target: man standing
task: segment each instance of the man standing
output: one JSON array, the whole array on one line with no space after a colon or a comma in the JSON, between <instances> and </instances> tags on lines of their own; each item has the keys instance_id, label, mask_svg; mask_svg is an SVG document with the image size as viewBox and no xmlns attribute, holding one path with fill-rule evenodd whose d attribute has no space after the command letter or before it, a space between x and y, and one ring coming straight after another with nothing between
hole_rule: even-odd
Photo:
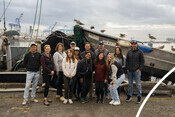
<instances>
[{"instance_id":1,"label":"man standing","mask_svg":"<svg viewBox=\"0 0 175 117\"><path fill-rule=\"evenodd\" d=\"M32 81L32 85L31 100L32 102L36 102L37 104L38 100L35 99L36 89L38 83L39 75L40 77L39 71L40 67L41 63L40 65L40 60L41 54L37 52L37 46L34 42L33 44L31 44L30 48L30 52L25 55L24 59L23 64L26 68L27 72L26 77L26 82L24 94L24 99L22 103L22 105L26 105L28 100L29 90L31 83Z\"/></svg>"},{"instance_id":2,"label":"man standing","mask_svg":"<svg viewBox=\"0 0 175 117\"><path fill-rule=\"evenodd\" d=\"M88 93L90 87L91 77L90 77L92 74L92 64L91 55L89 51L87 54L86 52L85 58L81 60L78 64L77 73L78 74L78 78L80 78L81 88L81 97L80 101L81 103L85 103L88 102L87 97L86 97Z\"/></svg>"},{"instance_id":3,"label":"man standing","mask_svg":"<svg viewBox=\"0 0 175 117\"><path fill-rule=\"evenodd\" d=\"M76 48L76 44L73 40L70 44L70 48L74 50L75 46Z\"/></svg>"},{"instance_id":4,"label":"man standing","mask_svg":"<svg viewBox=\"0 0 175 117\"><path fill-rule=\"evenodd\" d=\"M110 51L105 48L104 47L104 43L105 42L101 41L99 43L99 48L95 50L95 54L96 56L101 52L103 52L105 57L105 59L106 59L109 52Z\"/></svg>"},{"instance_id":5,"label":"man standing","mask_svg":"<svg viewBox=\"0 0 175 117\"><path fill-rule=\"evenodd\" d=\"M126 58L126 67L128 71L128 76L129 84L127 97L126 102L129 102L131 100L133 87L133 79L135 80L137 89L137 103L140 103L141 101L141 95L142 91L141 86L141 71L143 67L144 63L144 56L141 50L138 49L138 46L137 41L133 40L131 42L131 47L132 47L130 51L128 51Z\"/></svg>"},{"instance_id":6,"label":"man standing","mask_svg":"<svg viewBox=\"0 0 175 117\"><path fill-rule=\"evenodd\" d=\"M88 54L90 51L91 56L91 60L94 61L95 59L95 55L91 50L91 46L89 42L86 42L85 45L85 51L84 51L80 54L84 59L87 52Z\"/></svg>"}]
</instances>

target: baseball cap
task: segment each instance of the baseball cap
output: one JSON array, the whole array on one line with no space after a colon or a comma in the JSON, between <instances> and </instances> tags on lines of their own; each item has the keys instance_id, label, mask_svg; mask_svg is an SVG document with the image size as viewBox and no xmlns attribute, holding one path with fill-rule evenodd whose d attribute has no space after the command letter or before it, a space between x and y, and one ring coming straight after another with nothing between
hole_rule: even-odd
<instances>
[{"instance_id":1,"label":"baseball cap","mask_svg":"<svg viewBox=\"0 0 175 117\"><path fill-rule=\"evenodd\" d=\"M81 49L79 47L75 47L74 50L75 51L79 51Z\"/></svg>"},{"instance_id":2,"label":"baseball cap","mask_svg":"<svg viewBox=\"0 0 175 117\"><path fill-rule=\"evenodd\" d=\"M36 43L32 43L30 46L30 47L34 46L38 46L37 45Z\"/></svg>"},{"instance_id":3,"label":"baseball cap","mask_svg":"<svg viewBox=\"0 0 175 117\"><path fill-rule=\"evenodd\" d=\"M69 44L71 45L75 45L77 44L73 41Z\"/></svg>"},{"instance_id":4,"label":"baseball cap","mask_svg":"<svg viewBox=\"0 0 175 117\"><path fill-rule=\"evenodd\" d=\"M129 43L133 44L137 44L137 41L135 40L131 40L131 42Z\"/></svg>"},{"instance_id":5,"label":"baseball cap","mask_svg":"<svg viewBox=\"0 0 175 117\"><path fill-rule=\"evenodd\" d=\"M99 41L99 45L103 45L105 43L103 41Z\"/></svg>"}]
</instances>

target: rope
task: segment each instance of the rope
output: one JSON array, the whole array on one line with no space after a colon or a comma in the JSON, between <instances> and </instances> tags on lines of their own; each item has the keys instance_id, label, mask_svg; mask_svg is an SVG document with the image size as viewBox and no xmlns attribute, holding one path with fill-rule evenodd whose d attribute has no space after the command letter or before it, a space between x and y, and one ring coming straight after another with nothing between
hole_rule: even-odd
<instances>
[{"instance_id":1,"label":"rope","mask_svg":"<svg viewBox=\"0 0 175 117\"><path fill-rule=\"evenodd\" d=\"M1 21L1 20L9 6L12 0L10 0L6 8L5 9L4 13L2 14L0 18L0 23Z\"/></svg>"}]
</instances>

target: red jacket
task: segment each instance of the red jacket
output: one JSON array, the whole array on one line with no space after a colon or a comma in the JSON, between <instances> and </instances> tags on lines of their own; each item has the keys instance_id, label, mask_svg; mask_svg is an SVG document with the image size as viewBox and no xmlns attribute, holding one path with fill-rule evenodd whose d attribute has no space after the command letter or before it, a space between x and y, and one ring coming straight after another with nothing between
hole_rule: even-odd
<instances>
[{"instance_id":1,"label":"red jacket","mask_svg":"<svg viewBox=\"0 0 175 117\"><path fill-rule=\"evenodd\" d=\"M96 65L96 60L94 61L95 75L95 80L98 81L105 81L103 80L108 79L108 75L109 75L108 69L106 65L106 61L103 65L101 65L101 61L99 61Z\"/></svg>"}]
</instances>

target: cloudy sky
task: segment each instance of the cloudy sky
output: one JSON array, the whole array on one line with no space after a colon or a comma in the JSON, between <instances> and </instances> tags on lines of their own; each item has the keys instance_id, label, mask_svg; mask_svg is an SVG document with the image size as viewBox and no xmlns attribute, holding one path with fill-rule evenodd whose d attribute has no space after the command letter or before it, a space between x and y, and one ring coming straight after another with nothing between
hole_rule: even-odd
<instances>
[{"instance_id":1,"label":"cloudy sky","mask_svg":"<svg viewBox=\"0 0 175 117\"><path fill-rule=\"evenodd\" d=\"M74 19L78 19L82 21L85 25L84 27L88 28L92 25L95 26L95 31L99 31L104 28L107 31L104 33L119 37L119 33L124 33L128 36L125 38L129 39L133 38L141 41L144 40L149 40L148 35L149 33L157 37L157 40L164 40L169 37L175 38L175 19L174 21L175 13L175 0L43 0L42 9L41 21L41 25L40 32L52 25L56 22L58 22L54 30L62 28L66 25L71 29L75 24ZM23 33L29 31L29 26L33 24L36 2L36 0L12 0L12 1L6 13L6 20L7 24L14 21L17 16L18 18L21 13L24 14L22 18L21 24ZM3 0L0 0L0 17L3 12ZM0 29L3 29L3 24L4 23L0 22ZM5 0L7 5L10 0Z\"/></svg>"}]
</instances>

